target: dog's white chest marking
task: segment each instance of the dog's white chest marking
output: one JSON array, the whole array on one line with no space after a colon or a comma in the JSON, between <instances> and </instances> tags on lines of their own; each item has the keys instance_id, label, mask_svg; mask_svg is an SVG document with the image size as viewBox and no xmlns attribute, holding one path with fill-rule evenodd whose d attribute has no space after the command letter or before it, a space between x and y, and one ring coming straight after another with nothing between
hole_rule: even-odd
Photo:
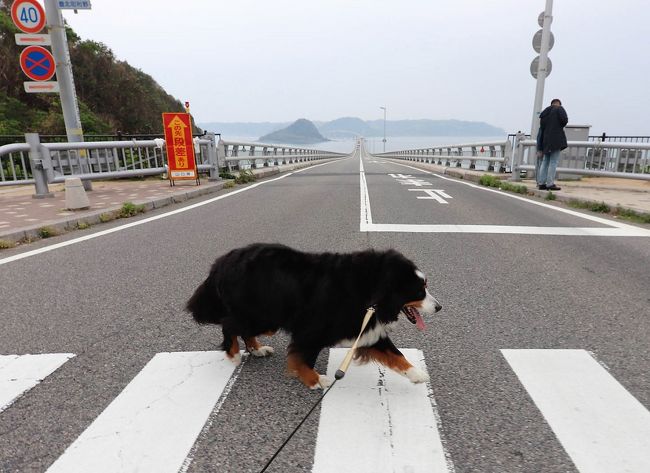
<instances>
[{"instance_id":1,"label":"dog's white chest marking","mask_svg":"<svg viewBox=\"0 0 650 473\"><path fill-rule=\"evenodd\" d=\"M359 340L358 347L366 347L374 345L381 338L386 338L391 330L391 324L383 324L377 323L374 327L365 331ZM356 339L345 339L340 341L337 346L344 347L351 347Z\"/></svg>"}]
</instances>

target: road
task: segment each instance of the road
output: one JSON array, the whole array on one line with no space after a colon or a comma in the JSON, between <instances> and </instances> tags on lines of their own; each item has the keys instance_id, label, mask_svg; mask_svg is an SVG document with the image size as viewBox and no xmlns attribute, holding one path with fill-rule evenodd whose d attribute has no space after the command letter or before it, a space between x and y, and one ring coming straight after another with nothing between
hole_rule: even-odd
<instances>
[{"instance_id":1,"label":"road","mask_svg":"<svg viewBox=\"0 0 650 473\"><path fill-rule=\"evenodd\" d=\"M286 335L263 339L277 350L267 359L247 359L237 368L227 364L219 350L220 328L197 326L182 308L196 286L204 279L214 258L233 248L253 242L280 242L307 251L352 251L367 248L396 248L411 258L428 277L429 289L444 306L422 333L403 321L391 338L432 377L429 385L416 385L373 367L352 366L349 375L336 385L268 470L273 472L332 471L578 472L650 471L650 229L597 218L372 157L359 150L354 155L213 196L123 222L118 221L0 253L1 302L0 363L0 472L122 471L257 472L321 395L284 376ZM321 373L334 366L341 349L322 352L316 367Z\"/></svg>"}]
</instances>

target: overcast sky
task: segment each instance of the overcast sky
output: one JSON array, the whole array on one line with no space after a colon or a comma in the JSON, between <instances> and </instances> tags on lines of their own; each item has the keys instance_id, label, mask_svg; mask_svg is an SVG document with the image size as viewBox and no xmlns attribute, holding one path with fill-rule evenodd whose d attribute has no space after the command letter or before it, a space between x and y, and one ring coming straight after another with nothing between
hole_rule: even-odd
<instances>
[{"instance_id":1,"label":"overcast sky","mask_svg":"<svg viewBox=\"0 0 650 473\"><path fill-rule=\"evenodd\" d=\"M530 41L538 29L537 16L544 10L545 0L161 0L152 1L93 0L91 11L64 11L64 16L82 38L105 42L119 58L153 76L168 92L182 101L189 100L196 121L291 121L302 117L314 120L329 120L346 115L375 120L384 116L379 107L386 105L389 119L452 119L484 121L511 131L530 129L536 82L528 71L535 54ZM572 124L592 124L592 134L650 134L650 4L645 0L554 0L552 29L556 44L550 53L553 69L546 82L544 104L557 97L562 99Z\"/></svg>"}]
</instances>

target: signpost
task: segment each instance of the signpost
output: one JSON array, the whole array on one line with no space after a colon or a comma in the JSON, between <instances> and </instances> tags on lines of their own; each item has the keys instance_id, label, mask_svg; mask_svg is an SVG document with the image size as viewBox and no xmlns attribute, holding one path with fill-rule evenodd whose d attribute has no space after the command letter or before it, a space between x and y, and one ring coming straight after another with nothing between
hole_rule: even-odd
<instances>
[{"instance_id":1,"label":"signpost","mask_svg":"<svg viewBox=\"0 0 650 473\"><path fill-rule=\"evenodd\" d=\"M192 138L192 131L190 115L187 113L162 113L167 155L167 160L169 172L170 185L174 185L176 180L195 180L198 186L200 182L196 166L194 151L194 144Z\"/></svg>"}]
</instances>

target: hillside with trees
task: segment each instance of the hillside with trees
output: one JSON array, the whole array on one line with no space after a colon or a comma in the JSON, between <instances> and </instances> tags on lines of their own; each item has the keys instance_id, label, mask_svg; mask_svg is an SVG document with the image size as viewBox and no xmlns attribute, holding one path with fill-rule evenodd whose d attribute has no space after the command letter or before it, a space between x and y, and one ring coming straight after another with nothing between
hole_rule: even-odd
<instances>
[{"instance_id":1,"label":"hillside with trees","mask_svg":"<svg viewBox=\"0 0 650 473\"><path fill-rule=\"evenodd\" d=\"M126 134L151 133L162 133L161 112L184 111L182 103L169 94L149 75L123 61L117 60L109 47L102 43L89 40L82 40L71 28L67 27L67 35L83 130L85 134L115 134L118 130ZM0 0L0 135L22 134L26 132L38 132L44 134L65 134L65 128L58 94L26 93L22 83L28 79L19 66L19 55L23 47L15 44L14 34L20 32L13 23L10 14L11 1Z\"/></svg>"}]
</instances>

